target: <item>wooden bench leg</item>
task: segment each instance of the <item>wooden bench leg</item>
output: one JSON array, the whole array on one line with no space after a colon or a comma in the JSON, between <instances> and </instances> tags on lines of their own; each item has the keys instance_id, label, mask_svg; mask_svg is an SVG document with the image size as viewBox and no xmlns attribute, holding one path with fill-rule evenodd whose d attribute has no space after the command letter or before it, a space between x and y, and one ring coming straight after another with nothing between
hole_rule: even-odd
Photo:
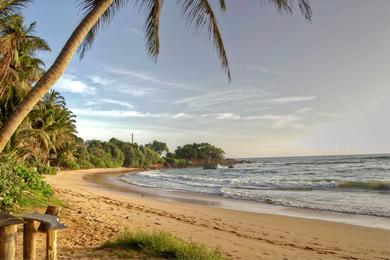
<instances>
[{"instance_id":1,"label":"wooden bench leg","mask_svg":"<svg viewBox=\"0 0 390 260\"><path fill-rule=\"evenodd\" d=\"M23 233L23 259L26 260L35 260L36 258L36 233L37 231L35 225L35 221L33 220L26 220L28 221L24 224Z\"/></svg>"},{"instance_id":2,"label":"wooden bench leg","mask_svg":"<svg viewBox=\"0 0 390 260\"><path fill-rule=\"evenodd\" d=\"M57 260L57 231L55 230L49 229L47 230L47 234L46 243L47 241L46 250L46 259L49 260Z\"/></svg>"},{"instance_id":3,"label":"wooden bench leg","mask_svg":"<svg viewBox=\"0 0 390 260\"><path fill-rule=\"evenodd\" d=\"M0 228L0 259L14 260L15 259L16 249L16 241L17 229L17 225L11 225L4 227Z\"/></svg>"}]
</instances>

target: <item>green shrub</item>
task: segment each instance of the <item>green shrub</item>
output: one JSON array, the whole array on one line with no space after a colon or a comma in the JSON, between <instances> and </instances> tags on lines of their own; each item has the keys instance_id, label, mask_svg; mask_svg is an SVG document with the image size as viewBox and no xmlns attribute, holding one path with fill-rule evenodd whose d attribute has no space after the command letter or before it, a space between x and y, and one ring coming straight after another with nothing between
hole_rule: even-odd
<instances>
[{"instance_id":1,"label":"green shrub","mask_svg":"<svg viewBox=\"0 0 390 260\"><path fill-rule=\"evenodd\" d=\"M90 159L91 164L98 168L114 168L122 166L124 161L124 155L122 151L112 143L99 141L100 140L90 140L86 142L87 149Z\"/></svg>"},{"instance_id":2,"label":"green shrub","mask_svg":"<svg viewBox=\"0 0 390 260\"><path fill-rule=\"evenodd\" d=\"M15 165L14 161L8 158L0 158L0 210L4 210L10 208L19 201L22 195L23 188L25 184L23 178L16 174L15 173L14 169L16 165Z\"/></svg>"},{"instance_id":3,"label":"green shrub","mask_svg":"<svg viewBox=\"0 0 390 260\"><path fill-rule=\"evenodd\" d=\"M63 163L63 167L64 167L71 170L78 170L80 169L80 165L75 161L74 160L70 160L68 161L64 161Z\"/></svg>"},{"instance_id":4,"label":"green shrub","mask_svg":"<svg viewBox=\"0 0 390 260\"><path fill-rule=\"evenodd\" d=\"M151 257L162 257L168 259L173 259L212 260L223 259L221 253L216 250L211 250L204 246L193 242L187 242L166 232L156 232L134 231L136 232L127 231L120 234L118 238L114 241L105 242L102 246L102 248L110 248L139 251Z\"/></svg>"},{"instance_id":5,"label":"green shrub","mask_svg":"<svg viewBox=\"0 0 390 260\"><path fill-rule=\"evenodd\" d=\"M9 157L0 157L0 210L8 210L18 205L23 198L34 199L31 197L39 196L49 198L53 195L53 190L43 179L36 169L32 168Z\"/></svg>"},{"instance_id":6,"label":"green shrub","mask_svg":"<svg viewBox=\"0 0 390 260\"><path fill-rule=\"evenodd\" d=\"M57 167L43 166L39 166L38 165L37 170L39 174L52 175L56 175L58 173L59 169Z\"/></svg>"},{"instance_id":7,"label":"green shrub","mask_svg":"<svg viewBox=\"0 0 390 260\"><path fill-rule=\"evenodd\" d=\"M178 167L183 168L181 167L186 167L190 166L192 162L190 161L189 160L176 158L174 154L169 153L169 155L168 153L166 158L165 156L163 163L164 161L164 166L167 167L177 168Z\"/></svg>"}]
</instances>

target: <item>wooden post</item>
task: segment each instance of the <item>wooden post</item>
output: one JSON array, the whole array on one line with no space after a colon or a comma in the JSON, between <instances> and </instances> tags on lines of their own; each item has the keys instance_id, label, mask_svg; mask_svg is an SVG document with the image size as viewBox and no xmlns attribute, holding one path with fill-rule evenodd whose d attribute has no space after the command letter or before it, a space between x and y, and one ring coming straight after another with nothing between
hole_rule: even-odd
<instances>
[{"instance_id":1,"label":"wooden post","mask_svg":"<svg viewBox=\"0 0 390 260\"><path fill-rule=\"evenodd\" d=\"M17 225L8 225L10 226L5 226L0 228L0 259L15 260L16 246Z\"/></svg>"},{"instance_id":2,"label":"wooden post","mask_svg":"<svg viewBox=\"0 0 390 260\"><path fill-rule=\"evenodd\" d=\"M33 220L26 220L28 221L24 224L23 233L23 259L26 260L35 260L36 258L36 233L37 231L35 227L35 221Z\"/></svg>"},{"instance_id":3,"label":"wooden post","mask_svg":"<svg viewBox=\"0 0 390 260\"><path fill-rule=\"evenodd\" d=\"M49 260L57 260L57 230L52 229L48 229L47 231L47 235L46 242L47 242L46 247L46 259Z\"/></svg>"},{"instance_id":4,"label":"wooden post","mask_svg":"<svg viewBox=\"0 0 390 260\"><path fill-rule=\"evenodd\" d=\"M60 217L60 214L61 208L56 206L51 206L49 205L46 210L45 214L51 215L55 216ZM47 232L47 225L45 223L41 223L38 229L39 232Z\"/></svg>"}]
</instances>

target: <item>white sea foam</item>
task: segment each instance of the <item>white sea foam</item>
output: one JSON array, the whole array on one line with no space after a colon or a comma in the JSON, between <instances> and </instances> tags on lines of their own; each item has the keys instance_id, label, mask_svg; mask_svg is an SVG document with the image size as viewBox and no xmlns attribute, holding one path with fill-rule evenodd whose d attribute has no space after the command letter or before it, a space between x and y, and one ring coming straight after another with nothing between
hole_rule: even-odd
<instances>
[{"instance_id":1,"label":"white sea foam","mask_svg":"<svg viewBox=\"0 0 390 260\"><path fill-rule=\"evenodd\" d=\"M220 168L216 170L204 170L200 168L182 169L167 169L149 171L123 176L122 180L132 184L147 187L206 193L231 198L255 201L272 204L302 208L318 209L332 211L348 213L390 217L390 156L354 156L283 158L253 159L255 163L238 165L235 169Z\"/></svg>"}]
</instances>

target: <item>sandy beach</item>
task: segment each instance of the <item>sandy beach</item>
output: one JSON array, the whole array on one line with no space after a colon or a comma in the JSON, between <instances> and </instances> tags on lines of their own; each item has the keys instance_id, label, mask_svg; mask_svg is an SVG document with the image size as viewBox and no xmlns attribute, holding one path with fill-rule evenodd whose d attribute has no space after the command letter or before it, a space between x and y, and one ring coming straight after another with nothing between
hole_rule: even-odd
<instances>
[{"instance_id":1,"label":"sandy beach","mask_svg":"<svg viewBox=\"0 0 390 260\"><path fill-rule=\"evenodd\" d=\"M137 170L135 169L118 168L120 169L108 169L73 171L64 171L55 176L47 176L47 181L55 187L56 196L65 202L62 212L62 220L69 228L59 233L59 257L68 259L97 258L113 257L112 252L95 249L103 242L109 239L113 239L121 230L130 229L163 230L168 231L184 239L191 240L204 244L211 248L219 248L227 258L236 259L390 259L390 231L385 230L325 221L265 214L252 213L209 207L190 203L161 201L152 196L135 193L125 193L91 182L91 178L95 179L105 173L115 174ZM39 255L43 255L43 238L40 238L39 249Z\"/></svg>"}]
</instances>

